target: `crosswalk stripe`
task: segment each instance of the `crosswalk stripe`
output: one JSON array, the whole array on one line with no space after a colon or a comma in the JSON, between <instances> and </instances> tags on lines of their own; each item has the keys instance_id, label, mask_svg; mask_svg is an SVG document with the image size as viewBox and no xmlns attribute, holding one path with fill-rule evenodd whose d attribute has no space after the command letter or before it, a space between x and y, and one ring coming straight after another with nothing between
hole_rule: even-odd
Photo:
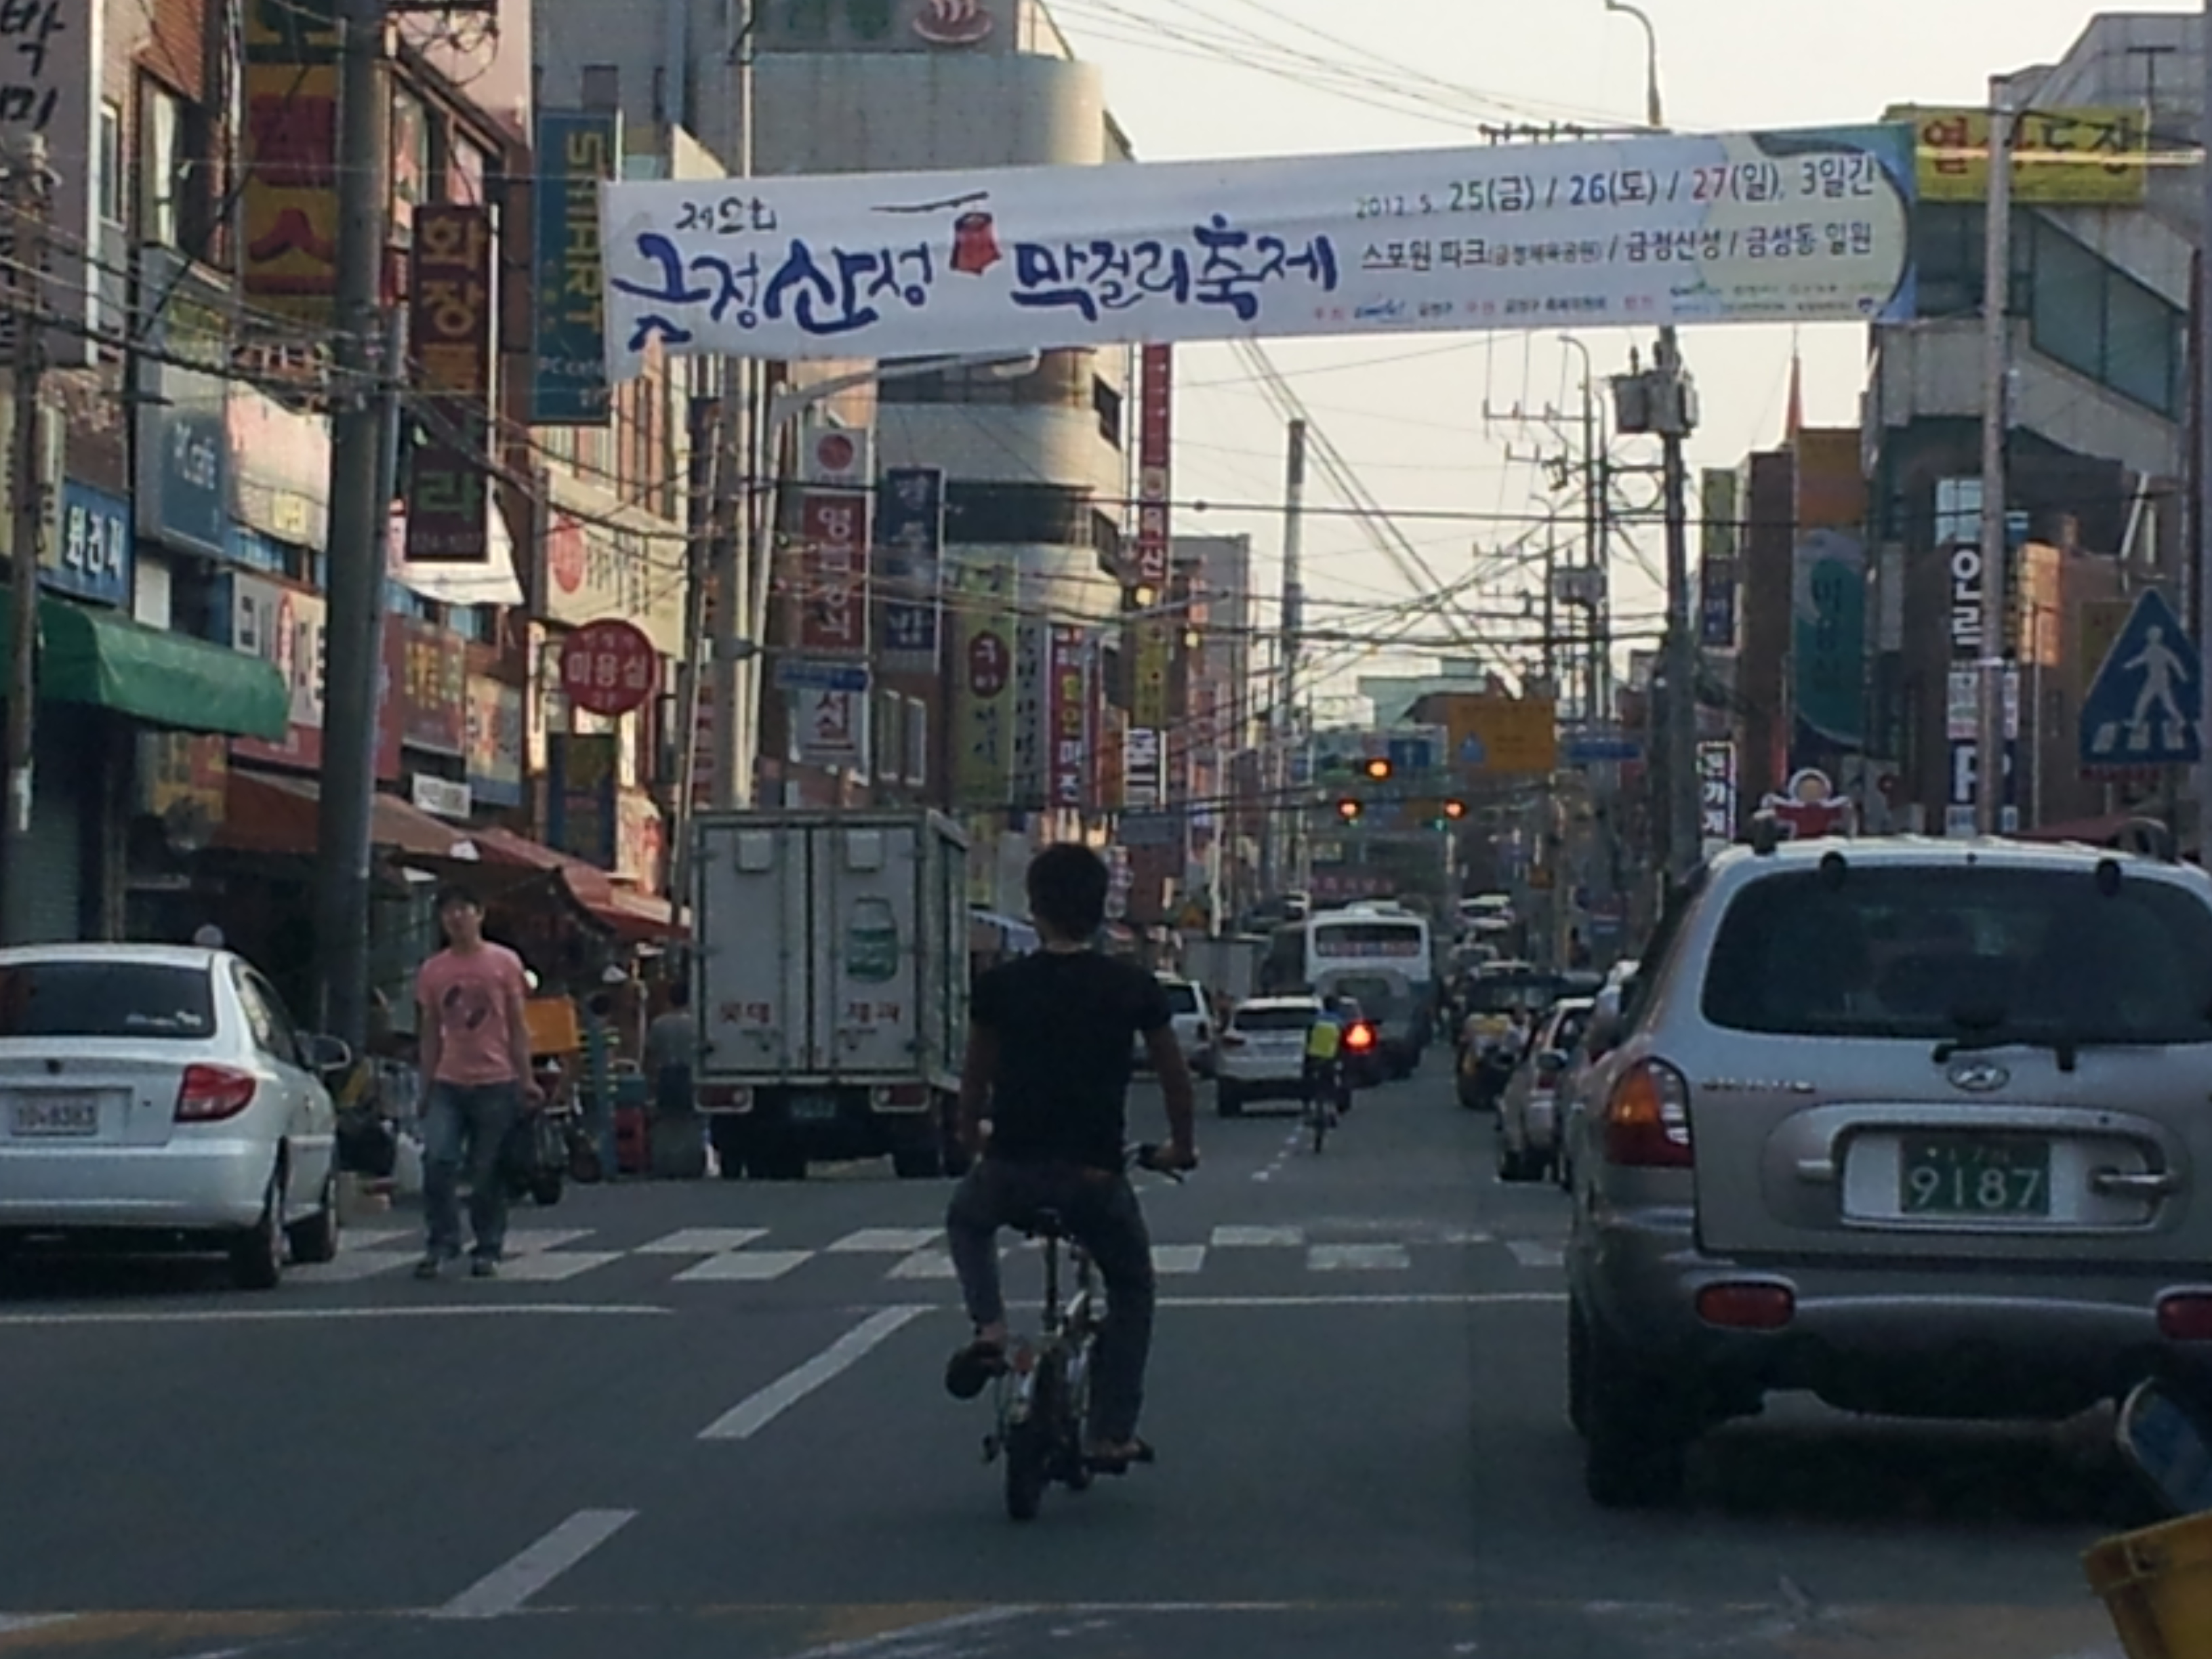
<instances>
[{"instance_id":1,"label":"crosswalk stripe","mask_svg":"<svg viewBox=\"0 0 2212 1659\"><path fill-rule=\"evenodd\" d=\"M1564 1264L1564 1252L1559 1248L1526 1240L1507 1240L1507 1247L1521 1266L1532 1268L1558 1267Z\"/></svg>"},{"instance_id":2,"label":"crosswalk stripe","mask_svg":"<svg viewBox=\"0 0 2212 1659\"><path fill-rule=\"evenodd\" d=\"M774 1251L737 1250L710 1255L673 1276L677 1282L763 1282L781 1278L813 1257L817 1252L805 1250Z\"/></svg>"},{"instance_id":3,"label":"crosswalk stripe","mask_svg":"<svg viewBox=\"0 0 2212 1659\"><path fill-rule=\"evenodd\" d=\"M1307 1253L1307 1267L1313 1272L1398 1270L1411 1268L1411 1254L1404 1244L1375 1243L1313 1245Z\"/></svg>"},{"instance_id":4,"label":"crosswalk stripe","mask_svg":"<svg viewBox=\"0 0 2212 1659\"><path fill-rule=\"evenodd\" d=\"M922 1250L907 1257L891 1268L885 1277L903 1280L949 1280L957 1278L957 1273L949 1253L942 1250Z\"/></svg>"},{"instance_id":5,"label":"crosswalk stripe","mask_svg":"<svg viewBox=\"0 0 2212 1659\"><path fill-rule=\"evenodd\" d=\"M405 1267L417 1259L416 1253L386 1251L342 1249L341 1254L331 1262L291 1267L287 1276L306 1284L350 1284Z\"/></svg>"},{"instance_id":6,"label":"crosswalk stripe","mask_svg":"<svg viewBox=\"0 0 2212 1659\"><path fill-rule=\"evenodd\" d=\"M737 1249L767 1236L769 1229L757 1227L724 1228L696 1227L683 1229L635 1248L635 1253L647 1255L710 1255Z\"/></svg>"},{"instance_id":7,"label":"crosswalk stripe","mask_svg":"<svg viewBox=\"0 0 2212 1659\"><path fill-rule=\"evenodd\" d=\"M366 1250L421 1237L421 1229L362 1228L346 1227L342 1231L343 1247L349 1250Z\"/></svg>"},{"instance_id":8,"label":"crosswalk stripe","mask_svg":"<svg viewBox=\"0 0 2212 1659\"><path fill-rule=\"evenodd\" d=\"M1195 1274L1202 1269L1209 1247L1205 1245L1156 1245L1152 1251L1156 1273L1162 1275L1181 1275Z\"/></svg>"},{"instance_id":9,"label":"crosswalk stripe","mask_svg":"<svg viewBox=\"0 0 2212 1659\"><path fill-rule=\"evenodd\" d=\"M942 1228L866 1228L843 1237L825 1247L831 1254L887 1254L907 1255L930 1246L943 1237Z\"/></svg>"},{"instance_id":10,"label":"crosswalk stripe","mask_svg":"<svg viewBox=\"0 0 2212 1659\"><path fill-rule=\"evenodd\" d=\"M506 1254L509 1258L538 1254L556 1249L563 1245L592 1237L596 1229L584 1228L564 1230L534 1229L510 1230L504 1241Z\"/></svg>"},{"instance_id":11,"label":"crosswalk stripe","mask_svg":"<svg viewBox=\"0 0 2212 1659\"><path fill-rule=\"evenodd\" d=\"M543 1283L564 1281L619 1259L625 1253L609 1251L542 1251L521 1255L502 1261L499 1270L501 1278L518 1282Z\"/></svg>"},{"instance_id":12,"label":"crosswalk stripe","mask_svg":"<svg viewBox=\"0 0 2212 1659\"><path fill-rule=\"evenodd\" d=\"M1302 1227L1287 1226L1217 1225L1212 1231L1211 1244L1217 1249L1247 1248L1300 1248L1305 1243L1305 1231Z\"/></svg>"}]
</instances>

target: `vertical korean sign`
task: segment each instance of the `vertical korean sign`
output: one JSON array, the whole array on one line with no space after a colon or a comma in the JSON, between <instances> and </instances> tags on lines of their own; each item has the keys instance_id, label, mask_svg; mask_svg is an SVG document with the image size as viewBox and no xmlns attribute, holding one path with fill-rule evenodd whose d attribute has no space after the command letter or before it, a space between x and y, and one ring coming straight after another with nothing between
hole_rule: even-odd
<instances>
[{"instance_id":1,"label":"vertical korean sign","mask_svg":"<svg viewBox=\"0 0 2212 1659\"><path fill-rule=\"evenodd\" d=\"M1173 618L1163 611L1171 570L1170 511L1174 353L1166 346L1146 346L1141 354L1139 419L1139 484L1138 520L1131 585L1138 607L1133 623L1131 725L1135 731L1163 732L1169 723L1169 672L1173 644Z\"/></svg>"},{"instance_id":2,"label":"vertical korean sign","mask_svg":"<svg viewBox=\"0 0 2212 1659\"><path fill-rule=\"evenodd\" d=\"M933 672L939 663L941 563L945 509L945 474L939 468L886 468L878 485L875 518L876 570L883 599L882 666L893 672Z\"/></svg>"},{"instance_id":3,"label":"vertical korean sign","mask_svg":"<svg viewBox=\"0 0 2212 1659\"><path fill-rule=\"evenodd\" d=\"M492 237L487 212L480 207L442 203L422 205L416 211L410 298L410 348L425 401L426 439L410 453L405 555L410 562L483 563L489 557L486 461L489 452L492 362Z\"/></svg>"},{"instance_id":4,"label":"vertical korean sign","mask_svg":"<svg viewBox=\"0 0 2212 1659\"><path fill-rule=\"evenodd\" d=\"M47 270L53 278L44 301L64 326L47 331L47 359L58 366L85 366L96 362L96 346L83 331L100 323L99 279L83 251L103 246L95 187L105 6L97 0L7 0L0 5L0 136L15 142L39 134L46 140L47 165L53 176ZM0 344L12 349L18 271L11 228L0 223L0 295L9 302L0 313Z\"/></svg>"},{"instance_id":5,"label":"vertical korean sign","mask_svg":"<svg viewBox=\"0 0 2212 1659\"><path fill-rule=\"evenodd\" d=\"M1049 631L1048 661L1048 806L1056 810L1080 811L1087 805L1089 775L1089 716L1090 649L1085 629L1076 626L1055 625Z\"/></svg>"},{"instance_id":6,"label":"vertical korean sign","mask_svg":"<svg viewBox=\"0 0 2212 1659\"><path fill-rule=\"evenodd\" d=\"M246 154L243 197L242 282L245 295L256 306L327 327L332 319L337 285L336 258L338 228L337 177L340 33L335 0L259 0L245 8L243 35Z\"/></svg>"},{"instance_id":7,"label":"vertical korean sign","mask_svg":"<svg viewBox=\"0 0 2212 1659\"><path fill-rule=\"evenodd\" d=\"M869 629L865 592L869 497L866 491L810 488L800 493L800 579L796 623L793 635L798 653L807 656L865 657L868 653Z\"/></svg>"},{"instance_id":8,"label":"vertical korean sign","mask_svg":"<svg viewBox=\"0 0 2212 1659\"><path fill-rule=\"evenodd\" d=\"M609 393L605 370L604 304L599 240L598 184L615 175L622 141L619 113L544 110L538 115L535 152L538 171L533 203L536 282L532 421L540 425L604 425L609 418Z\"/></svg>"},{"instance_id":9,"label":"vertical korean sign","mask_svg":"<svg viewBox=\"0 0 2212 1659\"><path fill-rule=\"evenodd\" d=\"M953 782L959 805L969 808L1004 806L1009 794L1014 752L1012 707L1014 662L1013 574L1009 564L996 562L957 567L955 579L956 649L952 665Z\"/></svg>"}]
</instances>

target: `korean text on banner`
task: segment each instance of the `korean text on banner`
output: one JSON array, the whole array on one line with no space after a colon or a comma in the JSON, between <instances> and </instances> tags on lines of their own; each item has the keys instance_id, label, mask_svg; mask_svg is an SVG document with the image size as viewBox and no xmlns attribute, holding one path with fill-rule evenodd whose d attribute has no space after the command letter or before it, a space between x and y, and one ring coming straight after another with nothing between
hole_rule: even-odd
<instances>
[{"instance_id":1,"label":"korean text on banner","mask_svg":"<svg viewBox=\"0 0 2212 1659\"><path fill-rule=\"evenodd\" d=\"M1089 779L1089 643L1083 628L1056 624L1050 630L1048 660L1050 805L1062 810L1081 810L1086 804Z\"/></svg>"},{"instance_id":2,"label":"korean text on banner","mask_svg":"<svg viewBox=\"0 0 2212 1659\"><path fill-rule=\"evenodd\" d=\"M883 596L882 662L893 672L933 672L939 664L941 569L945 509L945 475L941 469L921 467L886 468L877 494L874 534L876 573Z\"/></svg>"},{"instance_id":3,"label":"korean text on banner","mask_svg":"<svg viewBox=\"0 0 2212 1659\"><path fill-rule=\"evenodd\" d=\"M866 580L869 496L866 491L808 489L801 494L799 611L796 649L806 653L866 655L869 641Z\"/></svg>"},{"instance_id":4,"label":"korean text on banner","mask_svg":"<svg viewBox=\"0 0 2212 1659\"><path fill-rule=\"evenodd\" d=\"M1911 314L1909 226L1914 187L1913 129L1901 125L1752 134L1638 137L1581 143L1263 160L761 179L733 183L618 181L602 191L610 378L634 378L655 341L672 353L782 359L879 358L1233 337L1740 321L1877 320Z\"/></svg>"},{"instance_id":5,"label":"korean text on banner","mask_svg":"<svg viewBox=\"0 0 2212 1659\"><path fill-rule=\"evenodd\" d=\"M428 440L411 452L405 556L411 562L484 562L489 556L488 475L492 357L493 239L486 210L460 204L421 205L416 210L409 347L428 405Z\"/></svg>"},{"instance_id":6,"label":"korean text on banner","mask_svg":"<svg viewBox=\"0 0 2212 1659\"><path fill-rule=\"evenodd\" d=\"M1169 582L1171 558L1171 458L1173 380L1173 351L1167 346L1147 346L1141 354L1139 392L1138 517L1133 586L1152 589L1155 599Z\"/></svg>"},{"instance_id":7,"label":"korean text on banner","mask_svg":"<svg viewBox=\"0 0 2212 1659\"><path fill-rule=\"evenodd\" d=\"M2015 204L2120 206L2139 205L2146 198L2149 167L2150 128L2145 108L2110 106L2031 110L2018 115L2014 133L2010 186ZM1886 119L1911 122L1916 136L1917 195L1923 201L1976 203L1987 201L1990 175L1990 116L1985 109L1900 106L1886 112Z\"/></svg>"},{"instance_id":8,"label":"korean text on banner","mask_svg":"<svg viewBox=\"0 0 2212 1659\"><path fill-rule=\"evenodd\" d=\"M246 152L243 202L242 287L252 303L314 324L331 325L337 289L338 86L339 28L336 0L286 0L286 3L250 5L244 11L243 47Z\"/></svg>"},{"instance_id":9,"label":"korean text on banner","mask_svg":"<svg viewBox=\"0 0 2212 1659\"><path fill-rule=\"evenodd\" d=\"M103 276L85 251L106 249L106 258L120 264L128 251L106 232L96 189L100 140L101 67L105 53L104 6L94 0L18 1L0 8L0 35L8 47L0 73L0 135L12 141L42 134L52 179L46 267L53 278L44 296L60 325L44 331L48 361L58 366L86 367L97 362L97 346L88 330L119 319L100 314ZM0 345L12 351L14 319L22 309L11 228L0 226Z\"/></svg>"},{"instance_id":10,"label":"korean text on banner","mask_svg":"<svg viewBox=\"0 0 2212 1659\"><path fill-rule=\"evenodd\" d=\"M599 182L615 176L621 151L621 118L617 112L541 110L537 117L536 181L533 201L536 278L532 420L538 424L602 425L609 419L609 391L605 376L605 335L598 196Z\"/></svg>"}]
</instances>

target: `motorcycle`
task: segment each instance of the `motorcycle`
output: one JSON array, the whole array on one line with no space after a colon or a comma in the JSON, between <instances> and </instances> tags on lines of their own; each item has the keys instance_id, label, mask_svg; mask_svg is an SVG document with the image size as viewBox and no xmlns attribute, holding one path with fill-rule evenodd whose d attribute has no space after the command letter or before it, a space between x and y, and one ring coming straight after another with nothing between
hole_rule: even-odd
<instances>
[{"instance_id":1,"label":"motorcycle","mask_svg":"<svg viewBox=\"0 0 2212 1659\"><path fill-rule=\"evenodd\" d=\"M502 1174L513 1202L527 1196L543 1208L559 1203L569 1179L589 1184L603 1178L600 1156L584 1122L571 1081L557 1058L545 1057L534 1060L532 1071L544 1097L539 1107L518 1117L502 1151Z\"/></svg>"}]
</instances>

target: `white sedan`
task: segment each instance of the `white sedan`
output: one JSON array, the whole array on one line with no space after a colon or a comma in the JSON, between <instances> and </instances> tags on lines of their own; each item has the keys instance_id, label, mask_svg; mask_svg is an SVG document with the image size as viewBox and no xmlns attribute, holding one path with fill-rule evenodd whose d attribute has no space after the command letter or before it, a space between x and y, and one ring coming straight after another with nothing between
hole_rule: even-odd
<instances>
[{"instance_id":1,"label":"white sedan","mask_svg":"<svg viewBox=\"0 0 2212 1659\"><path fill-rule=\"evenodd\" d=\"M279 1281L287 1260L325 1262L337 1253L335 1109L324 1079L351 1062L345 1044L297 1031L272 988L244 960L226 951L139 945L71 944L0 950L0 1248L45 1237L148 1249L223 1249L240 1288L270 1288Z\"/></svg>"}]
</instances>

